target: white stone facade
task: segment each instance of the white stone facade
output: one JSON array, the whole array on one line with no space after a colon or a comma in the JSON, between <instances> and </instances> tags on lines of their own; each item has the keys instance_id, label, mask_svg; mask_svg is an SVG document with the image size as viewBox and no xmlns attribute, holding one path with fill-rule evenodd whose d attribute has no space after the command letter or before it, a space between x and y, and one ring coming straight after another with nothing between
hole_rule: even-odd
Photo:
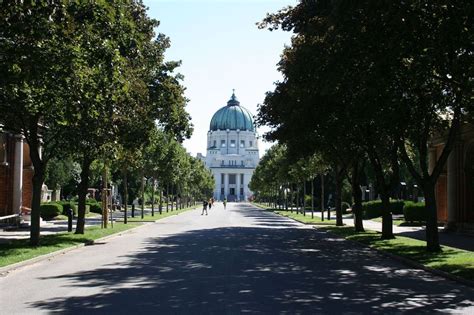
<instances>
[{"instance_id":1,"label":"white stone facade","mask_svg":"<svg viewBox=\"0 0 474 315\"><path fill-rule=\"evenodd\" d=\"M211 171L215 180L214 198L222 201L225 197L229 201L247 201L252 194L248 186L253 173L259 161L258 141L256 132L251 131L229 130L208 131L208 144L207 155L204 159L206 165Z\"/></svg>"}]
</instances>

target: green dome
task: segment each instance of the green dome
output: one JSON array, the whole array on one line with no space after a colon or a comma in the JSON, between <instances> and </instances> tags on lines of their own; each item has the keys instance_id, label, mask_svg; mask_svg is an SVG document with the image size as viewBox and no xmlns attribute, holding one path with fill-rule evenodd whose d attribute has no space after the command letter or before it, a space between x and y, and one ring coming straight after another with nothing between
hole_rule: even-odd
<instances>
[{"instance_id":1,"label":"green dome","mask_svg":"<svg viewBox=\"0 0 474 315\"><path fill-rule=\"evenodd\" d=\"M227 102L227 106L223 107L216 112L211 119L210 128L211 131L222 130L238 130L236 129L242 130L255 131L252 115L250 113L247 109L241 106L234 93L233 92L231 99Z\"/></svg>"}]
</instances>

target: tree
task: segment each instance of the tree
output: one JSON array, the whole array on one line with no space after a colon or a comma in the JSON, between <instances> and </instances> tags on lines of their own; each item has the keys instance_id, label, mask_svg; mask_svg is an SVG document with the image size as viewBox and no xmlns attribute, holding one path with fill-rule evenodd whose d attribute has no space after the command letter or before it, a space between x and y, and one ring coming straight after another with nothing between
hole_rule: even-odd
<instances>
[{"instance_id":1,"label":"tree","mask_svg":"<svg viewBox=\"0 0 474 315\"><path fill-rule=\"evenodd\" d=\"M39 3L28 3L4 1L0 6L0 107L1 119L7 128L24 136L30 148L30 157L34 167L30 238L30 244L34 246L40 245L40 214L41 188L45 178L45 173L49 160L58 156L60 147L65 139L62 134L65 117L64 109L68 107L71 90L69 85L72 74L71 67L75 52L71 35L64 28L69 18L65 7L61 1L55 1Z\"/></svg>"},{"instance_id":2,"label":"tree","mask_svg":"<svg viewBox=\"0 0 474 315\"><path fill-rule=\"evenodd\" d=\"M280 27L296 33L279 66L285 78L267 98L263 107L261 119L275 128L269 136L278 139L289 139L297 134L297 129L306 141L312 138L326 140L325 146L331 143L337 128L356 137L349 137L349 144L365 151L376 174L378 188L384 204L383 237L392 237L391 215L388 206L388 200L398 182L400 153L411 172L423 188L430 215L427 225L427 249L433 251L439 250L437 234L434 186L448 156L461 121L462 114L469 111L469 100L472 96L472 50L470 46L472 35L468 33L468 12L472 12L473 5L467 1L456 2L452 1L383 2L370 0L353 2L322 1L303 1L294 8L288 8L266 18L261 26L273 29ZM427 162L428 140L438 131L449 128L447 143L432 172L428 169ZM420 163L414 163L407 151L419 150ZM344 123L348 118L353 126Z\"/></svg>"}]
</instances>

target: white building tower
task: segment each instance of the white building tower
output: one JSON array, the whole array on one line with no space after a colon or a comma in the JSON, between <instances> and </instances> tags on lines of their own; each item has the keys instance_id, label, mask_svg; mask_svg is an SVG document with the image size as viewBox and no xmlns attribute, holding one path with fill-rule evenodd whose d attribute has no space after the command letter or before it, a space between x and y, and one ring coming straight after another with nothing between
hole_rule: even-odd
<instances>
[{"instance_id":1,"label":"white building tower","mask_svg":"<svg viewBox=\"0 0 474 315\"><path fill-rule=\"evenodd\" d=\"M214 198L218 200L239 201L247 200L252 194L248 186L252 175L259 161L259 154L256 129L250 112L245 108L241 106L234 93L231 98L227 103L227 105L218 110L212 117L207 138L207 157L197 155L204 160L206 165L211 171L215 180Z\"/></svg>"}]
</instances>

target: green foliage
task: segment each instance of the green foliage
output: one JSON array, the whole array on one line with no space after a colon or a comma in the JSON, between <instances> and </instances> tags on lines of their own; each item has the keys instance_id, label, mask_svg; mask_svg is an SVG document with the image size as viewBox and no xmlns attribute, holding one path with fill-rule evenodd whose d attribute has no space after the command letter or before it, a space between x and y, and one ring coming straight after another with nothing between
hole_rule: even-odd
<instances>
[{"instance_id":1,"label":"green foliage","mask_svg":"<svg viewBox=\"0 0 474 315\"><path fill-rule=\"evenodd\" d=\"M62 215L67 215L68 211L73 209L74 205L74 202L70 201L59 201L61 202L57 202L57 203L62 205L63 209Z\"/></svg>"},{"instance_id":2,"label":"green foliage","mask_svg":"<svg viewBox=\"0 0 474 315\"><path fill-rule=\"evenodd\" d=\"M405 205L408 201L398 200L391 200L390 202L390 206L392 214L402 215L404 212L403 210Z\"/></svg>"},{"instance_id":3,"label":"green foliage","mask_svg":"<svg viewBox=\"0 0 474 315\"><path fill-rule=\"evenodd\" d=\"M101 203L97 201L94 199L87 199L86 202L86 213L90 212L88 211L95 213L102 214L102 210ZM89 206L89 211L87 210L87 206Z\"/></svg>"},{"instance_id":4,"label":"green foliage","mask_svg":"<svg viewBox=\"0 0 474 315\"><path fill-rule=\"evenodd\" d=\"M426 204L422 202L414 203L416 202L407 201L404 206L403 209L404 218L406 222L425 222L427 217L427 213L425 205Z\"/></svg>"},{"instance_id":5,"label":"green foliage","mask_svg":"<svg viewBox=\"0 0 474 315\"><path fill-rule=\"evenodd\" d=\"M382 216L382 202L379 200L375 200L373 201L364 202L362 203L362 207L363 215L364 219L368 219L380 217Z\"/></svg>"},{"instance_id":6,"label":"green foliage","mask_svg":"<svg viewBox=\"0 0 474 315\"><path fill-rule=\"evenodd\" d=\"M381 217L383 212L382 205L382 201L378 200L374 200L374 201L363 202L362 204L362 208L363 214L364 219L370 219L374 218ZM403 214L404 202L405 201L399 200L390 200L390 210L392 214Z\"/></svg>"},{"instance_id":7,"label":"green foliage","mask_svg":"<svg viewBox=\"0 0 474 315\"><path fill-rule=\"evenodd\" d=\"M46 220L52 219L53 218L63 213L63 207L61 204L52 202L51 203L47 203L41 204L40 209L40 213L42 218Z\"/></svg>"},{"instance_id":8,"label":"green foliage","mask_svg":"<svg viewBox=\"0 0 474 315\"><path fill-rule=\"evenodd\" d=\"M52 158L49 162L46 169L46 175L45 182L47 186L51 189L57 189L62 187L72 181L77 184L79 180L79 174L78 165L74 162L72 158L66 157L68 158Z\"/></svg>"}]
</instances>

